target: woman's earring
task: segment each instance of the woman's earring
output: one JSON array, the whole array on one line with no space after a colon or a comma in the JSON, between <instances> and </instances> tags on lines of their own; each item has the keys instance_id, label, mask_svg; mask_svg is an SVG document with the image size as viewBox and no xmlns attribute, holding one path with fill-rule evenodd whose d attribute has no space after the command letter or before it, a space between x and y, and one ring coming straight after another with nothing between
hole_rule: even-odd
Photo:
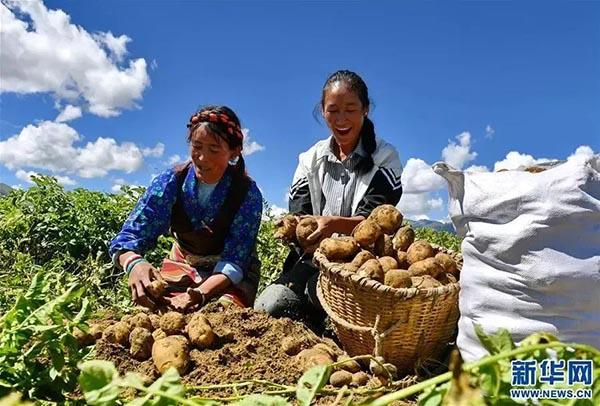
<instances>
[{"instance_id":1,"label":"woman's earring","mask_svg":"<svg viewBox=\"0 0 600 406\"><path fill-rule=\"evenodd\" d=\"M236 157L229 160L228 164L232 166L234 166L238 163L239 159L239 156L236 156Z\"/></svg>"}]
</instances>

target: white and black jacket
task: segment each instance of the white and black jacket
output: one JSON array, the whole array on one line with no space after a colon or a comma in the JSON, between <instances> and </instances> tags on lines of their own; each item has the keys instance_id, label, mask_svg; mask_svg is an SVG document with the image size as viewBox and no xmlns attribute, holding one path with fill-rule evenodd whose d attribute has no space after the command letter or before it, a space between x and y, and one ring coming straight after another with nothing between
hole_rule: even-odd
<instances>
[{"instance_id":1,"label":"white and black jacket","mask_svg":"<svg viewBox=\"0 0 600 406\"><path fill-rule=\"evenodd\" d=\"M401 182L402 166L396 149L390 144L380 138L376 138L377 147L372 156L374 163L373 168L368 172L358 176L355 193L352 203L353 216L362 216L367 217L374 208L382 204L391 204L395 206L399 201L402 193L402 186ZM289 209L290 213L320 215L323 207L322 184L324 177L324 164L330 147L331 137L318 142L307 151L299 155L299 163L295 173L289 195Z\"/></svg>"}]
</instances>

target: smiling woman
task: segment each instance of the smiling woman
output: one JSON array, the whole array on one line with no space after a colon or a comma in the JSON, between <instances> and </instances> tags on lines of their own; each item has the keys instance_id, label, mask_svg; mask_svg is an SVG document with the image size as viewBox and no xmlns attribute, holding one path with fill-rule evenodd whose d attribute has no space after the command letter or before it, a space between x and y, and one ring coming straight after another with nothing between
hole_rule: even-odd
<instances>
[{"instance_id":1,"label":"smiling woman","mask_svg":"<svg viewBox=\"0 0 600 406\"><path fill-rule=\"evenodd\" d=\"M226 106L206 106L191 116L188 125L188 142L190 146L190 161L159 174L139 201L120 232L111 242L110 251L115 265L124 269L129 276L129 284L134 302L149 307L162 303L181 311L194 310L202 306L212 297L219 297L245 307L253 303L258 285L258 265L254 249L262 212L262 196L255 183L246 173L244 160L242 156L243 136L238 116ZM143 258L144 253L154 246L159 236L171 233L175 239L169 258L165 259L160 269L156 269Z\"/></svg>"}]
</instances>

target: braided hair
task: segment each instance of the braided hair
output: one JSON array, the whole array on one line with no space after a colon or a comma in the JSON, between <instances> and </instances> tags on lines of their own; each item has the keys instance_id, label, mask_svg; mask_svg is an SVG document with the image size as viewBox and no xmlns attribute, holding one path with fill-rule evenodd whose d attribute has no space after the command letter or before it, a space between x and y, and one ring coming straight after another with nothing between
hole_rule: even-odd
<instances>
[{"instance_id":1,"label":"braided hair","mask_svg":"<svg viewBox=\"0 0 600 406\"><path fill-rule=\"evenodd\" d=\"M324 85L322 91L321 104L321 111L323 111L326 92L336 83L341 82L347 85L349 89L357 95L363 107L367 110L370 106L370 101L368 93L368 88L366 84L360 76L354 72L347 70L338 70L329 76ZM374 164L372 155L375 151L377 147L373 122L365 115L360 133L360 141L364 150L368 155L360 161L357 167L358 173L362 174L368 172L373 168Z\"/></svg>"},{"instance_id":2,"label":"braided hair","mask_svg":"<svg viewBox=\"0 0 600 406\"><path fill-rule=\"evenodd\" d=\"M202 125L205 125L211 133L225 141L231 150L239 147L241 152L243 145L243 134L239 119L233 110L226 106L207 105L203 107L191 116L187 125L188 129L187 142L190 143L194 131ZM233 181L237 183L247 176L244 159L241 153L233 169Z\"/></svg>"}]
</instances>

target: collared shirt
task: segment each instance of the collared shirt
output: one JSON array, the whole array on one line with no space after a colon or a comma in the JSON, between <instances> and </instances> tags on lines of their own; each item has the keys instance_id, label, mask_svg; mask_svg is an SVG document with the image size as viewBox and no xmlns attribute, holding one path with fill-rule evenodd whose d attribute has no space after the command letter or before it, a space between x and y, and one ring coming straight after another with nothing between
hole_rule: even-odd
<instances>
[{"instance_id":1,"label":"collared shirt","mask_svg":"<svg viewBox=\"0 0 600 406\"><path fill-rule=\"evenodd\" d=\"M323 195L322 210L321 215L328 216L341 216L348 217L352 215L352 203L358 178L356 168L366 154L360 141L353 152L342 161L334 154L333 136L326 157L326 161L324 164L324 175L322 191Z\"/></svg>"},{"instance_id":2,"label":"collared shirt","mask_svg":"<svg viewBox=\"0 0 600 406\"><path fill-rule=\"evenodd\" d=\"M111 256L120 251L128 250L143 254L156 245L158 236L167 234L169 229L172 209L178 194L175 170L171 168L156 176L131 213L119 233L111 242L109 249ZM221 260L214 269L214 273L222 273L229 277L234 284L240 282L244 275L243 270L249 267L262 215L262 195L253 180L249 189L230 227L221 256ZM193 165L190 165L181 189L181 193L183 206L194 228L199 229L206 223L211 223L217 215L228 194L231 183L231 175L227 172L215 186L200 183L195 177Z\"/></svg>"}]
</instances>

